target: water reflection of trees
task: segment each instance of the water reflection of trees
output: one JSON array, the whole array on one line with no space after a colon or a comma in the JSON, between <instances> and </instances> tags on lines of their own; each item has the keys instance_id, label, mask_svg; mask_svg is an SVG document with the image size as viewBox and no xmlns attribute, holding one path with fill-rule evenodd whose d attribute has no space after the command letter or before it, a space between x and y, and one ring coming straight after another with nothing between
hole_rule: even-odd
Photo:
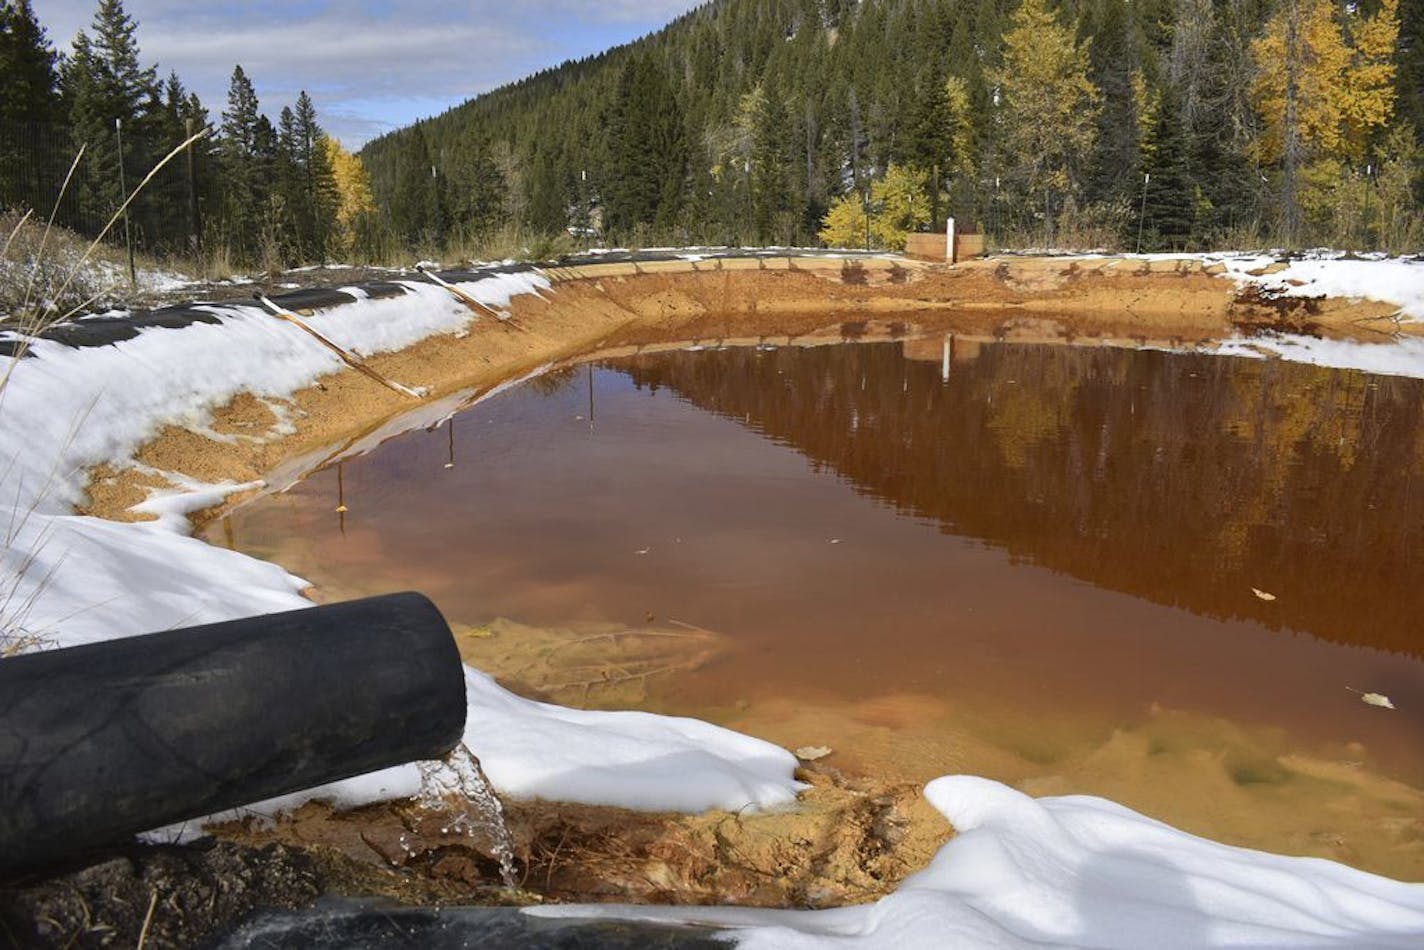
<instances>
[{"instance_id":1,"label":"water reflection of trees","mask_svg":"<svg viewBox=\"0 0 1424 950\"><path fill-rule=\"evenodd\" d=\"M914 516L937 520L944 531L984 539L1023 559L1121 591L1217 617L1246 617L1336 640L1421 655L1424 646L1416 629L1424 608L1424 433L1420 432L1424 383L1292 364L1167 353L1004 344L985 346L941 382L939 364L906 359L897 345L663 354L620 363L639 386L666 387L693 404L737 420L845 477L859 490ZM1278 595L1270 604L1254 598L1252 586Z\"/></svg>"}]
</instances>

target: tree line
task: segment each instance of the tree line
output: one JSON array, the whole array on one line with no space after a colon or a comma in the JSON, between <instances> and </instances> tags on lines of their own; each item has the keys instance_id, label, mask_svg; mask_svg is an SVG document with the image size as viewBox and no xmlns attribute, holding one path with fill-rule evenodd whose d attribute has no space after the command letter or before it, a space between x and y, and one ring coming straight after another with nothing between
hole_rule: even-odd
<instances>
[{"instance_id":1,"label":"tree line","mask_svg":"<svg viewBox=\"0 0 1424 950\"><path fill-rule=\"evenodd\" d=\"M359 259L474 245L505 227L634 243L901 245L908 230L939 230L949 215L1007 245L1188 249L1275 244L1411 250L1424 245L1424 0L715 0L640 41L550 69L375 140L354 157L325 135L306 93L271 122L240 65L216 120L174 73L163 79L141 61L136 25L119 0L99 0L91 27L59 56L26 0L0 0L0 206L47 213L80 146L85 152L59 212L59 222L92 234L160 157L198 129L214 131L152 181L130 211L134 236L150 252L204 254L267 267L348 255Z\"/></svg>"},{"instance_id":2,"label":"tree line","mask_svg":"<svg viewBox=\"0 0 1424 950\"><path fill-rule=\"evenodd\" d=\"M1420 204L1424 110L1424 0L715 0L635 43L540 73L369 143L362 151L378 206L404 242L465 239L510 219L539 232L599 230L617 242L818 243L896 245L910 229L939 229L950 214L1005 243L1186 249L1270 244L1411 250L1424 243Z\"/></svg>"},{"instance_id":3,"label":"tree line","mask_svg":"<svg viewBox=\"0 0 1424 950\"><path fill-rule=\"evenodd\" d=\"M28 0L0 1L0 210L28 210L46 219L63 191L57 222L87 235L98 232L131 192L170 151L204 129L210 131L156 175L129 208L131 232L141 248L156 254L202 254L231 263L277 267L363 250L377 240L374 207L361 164L322 131L313 100L303 91L292 106L283 106L275 125L261 110L253 85L239 64L233 71L226 106L216 120L174 72L160 80L155 66L142 63L135 22L119 0L100 0L89 30L78 33L68 54L58 54Z\"/></svg>"}]
</instances>

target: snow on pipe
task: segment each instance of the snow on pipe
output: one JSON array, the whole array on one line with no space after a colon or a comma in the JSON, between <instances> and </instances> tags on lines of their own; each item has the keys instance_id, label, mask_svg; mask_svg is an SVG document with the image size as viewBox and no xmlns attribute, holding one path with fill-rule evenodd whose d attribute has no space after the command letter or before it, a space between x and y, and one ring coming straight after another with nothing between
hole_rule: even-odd
<instances>
[{"instance_id":1,"label":"snow on pipe","mask_svg":"<svg viewBox=\"0 0 1424 950\"><path fill-rule=\"evenodd\" d=\"M407 762L441 758L461 740L467 709L463 666L448 625L433 604L419 593L402 593L15 657L0 661L0 871L42 865L142 832Z\"/></svg>"}]
</instances>

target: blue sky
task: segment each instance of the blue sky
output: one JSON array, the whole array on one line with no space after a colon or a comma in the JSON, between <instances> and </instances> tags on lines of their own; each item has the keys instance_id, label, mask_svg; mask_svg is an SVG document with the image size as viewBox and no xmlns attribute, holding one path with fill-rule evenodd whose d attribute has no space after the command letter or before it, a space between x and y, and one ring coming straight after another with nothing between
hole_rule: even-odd
<instances>
[{"instance_id":1,"label":"blue sky","mask_svg":"<svg viewBox=\"0 0 1424 950\"><path fill-rule=\"evenodd\" d=\"M442 111L473 96L565 60L591 54L651 32L704 0L482 0L437 4L409 0L325 2L317 0L256 0L240 3L193 0L125 0L125 10L138 21L138 39L146 63L157 63L162 77L174 68L187 86L198 93L215 121L219 119L234 64L240 63L255 86L264 111L273 117L303 89L313 96L325 128L352 149L384 131ZM88 29L98 0L32 0L35 11L57 48L65 51L79 29Z\"/></svg>"}]
</instances>

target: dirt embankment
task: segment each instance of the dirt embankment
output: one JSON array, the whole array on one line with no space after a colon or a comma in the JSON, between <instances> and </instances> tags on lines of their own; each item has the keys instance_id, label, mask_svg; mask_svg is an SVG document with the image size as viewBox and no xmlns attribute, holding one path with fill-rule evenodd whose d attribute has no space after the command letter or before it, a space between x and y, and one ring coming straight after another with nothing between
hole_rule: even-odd
<instances>
[{"instance_id":1,"label":"dirt embankment","mask_svg":"<svg viewBox=\"0 0 1424 950\"><path fill-rule=\"evenodd\" d=\"M468 335L436 337L368 362L387 377L429 388L432 400L468 390L476 393L545 365L606 353L691 342L777 342L893 338L952 333L984 339L1113 344L1201 344L1249 328L1287 329L1364 339L1384 339L1393 329L1388 306L1344 301L1271 301L1243 293L1195 261L991 259L950 268L904 260L764 259L600 265L551 270L552 292L515 298L510 308L521 329L482 318ZM808 767L801 776L813 785L795 811L755 815L655 815L541 802L509 805L522 879L519 900L576 899L817 907L874 900L926 862L951 831L913 788ZM134 939L151 894L156 895L149 935L155 945L187 942L222 918L276 898L252 881L267 864L285 869L295 882L285 899L302 902L325 890L423 903L504 901L487 840L455 830L459 818L395 803L340 814L315 803L271 826L237 823L216 830L221 844L202 852L160 850L122 856L5 894L0 908L37 922L52 945ZM166 481L155 470L208 482L287 478L417 405L351 370L329 375L284 403L241 395L215 413L209 433L169 425L136 454L141 469L109 464L92 471L87 513L125 521L138 517L129 509ZM196 519L210 520L244 499L236 495Z\"/></svg>"}]
</instances>

